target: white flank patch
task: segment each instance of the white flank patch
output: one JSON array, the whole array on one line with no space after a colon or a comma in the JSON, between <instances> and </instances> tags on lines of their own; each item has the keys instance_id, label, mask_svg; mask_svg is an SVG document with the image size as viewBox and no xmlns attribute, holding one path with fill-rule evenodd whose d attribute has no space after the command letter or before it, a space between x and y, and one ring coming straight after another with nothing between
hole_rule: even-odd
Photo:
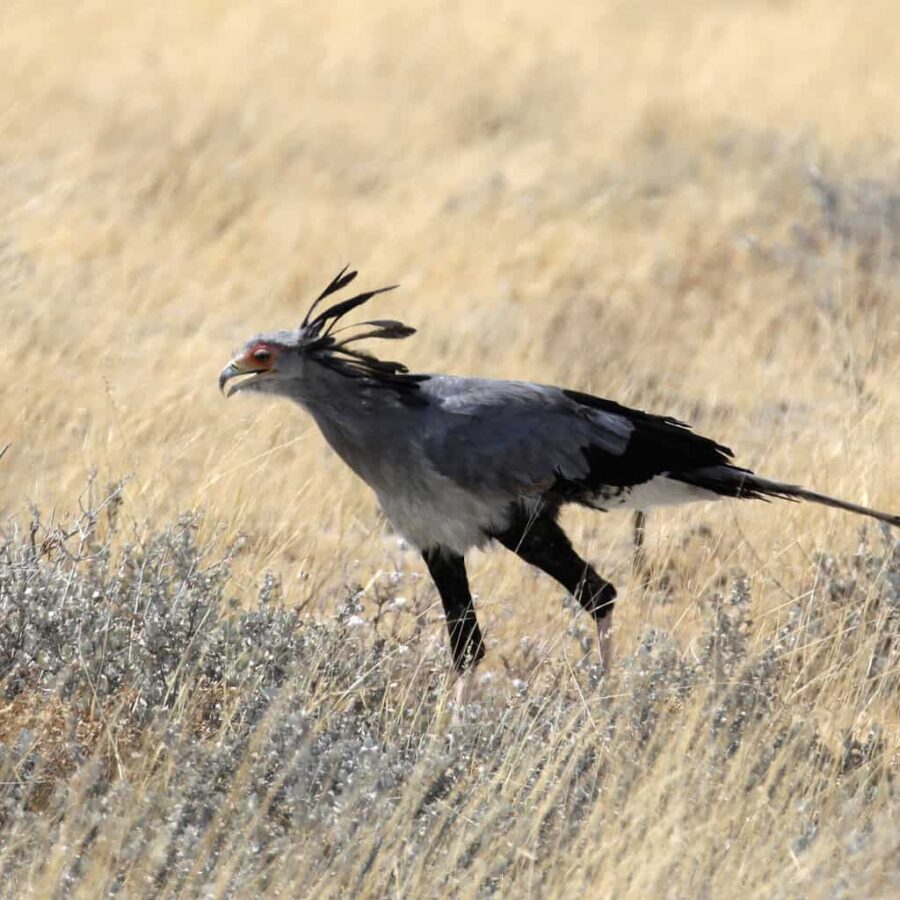
<instances>
[{"instance_id":1,"label":"white flank patch","mask_svg":"<svg viewBox=\"0 0 900 900\"><path fill-rule=\"evenodd\" d=\"M595 508L606 511L640 509L648 509L654 507L670 505L680 505L701 501L709 501L721 499L720 495L710 490L687 484L664 475L659 475L642 484L624 488L610 488L597 494L591 504Z\"/></svg>"}]
</instances>

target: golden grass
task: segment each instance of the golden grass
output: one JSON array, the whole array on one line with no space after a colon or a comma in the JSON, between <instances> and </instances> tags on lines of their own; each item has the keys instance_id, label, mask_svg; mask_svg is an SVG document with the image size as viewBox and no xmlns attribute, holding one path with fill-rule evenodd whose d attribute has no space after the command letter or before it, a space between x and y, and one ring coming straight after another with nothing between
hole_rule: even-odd
<instances>
[{"instance_id":1,"label":"golden grass","mask_svg":"<svg viewBox=\"0 0 900 900\"><path fill-rule=\"evenodd\" d=\"M422 571L418 558L387 535L369 492L331 455L309 419L285 403L220 398L215 377L233 349L254 331L296 324L316 290L346 261L361 269L362 285L403 284L378 305L421 329L402 349L412 368L560 383L687 418L759 471L889 510L900 510L896 447L900 444L900 295L888 265L860 266L858 248L826 233L806 169L813 164L839 185L860 177L897 178L900 59L894 48L900 15L894 4L656 2L584 4L520 3L247 3L76 4L8 0L0 13L0 363L6 384L0 396L1 514L20 518L32 499L46 512L72 510L93 466L104 481L129 476L126 511L141 522L201 508L210 526L251 538L235 570L246 601L265 569L279 573L290 600L327 613L348 582L375 588L386 570ZM857 520L801 505L722 504L650 516L650 556L672 581L671 603L653 605L629 579L628 520L575 513L566 516L577 542L622 589L617 639L626 650L648 624L666 629L687 647L696 634L704 595L736 569L750 574L761 642L777 628L783 605L807 591L811 556L855 546ZM517 653L522 636L547 635L552 659L567 653L559 589L501 553L475 554L471 571L489 641L488 671ZM878 709L856 710L848 673L819 706L824 726L838 731L878 719L897 740L897 705L882 697ZM620 896L646 896L653 880L625 883L575 862L555 883L559 896L615 883ZM621 854L650 854L690 799L683 795L653 833L626 813ZM689 761L647 778L648 793L686 776ZM814 267L796 239L796 226L819 231ZM776 883L761 861L760 894ZM433 890L424 872L403 884ZM690 891L688 871L671 895ZM703 844L704 829L684 841Z\"/></svg>"}]
</instances>

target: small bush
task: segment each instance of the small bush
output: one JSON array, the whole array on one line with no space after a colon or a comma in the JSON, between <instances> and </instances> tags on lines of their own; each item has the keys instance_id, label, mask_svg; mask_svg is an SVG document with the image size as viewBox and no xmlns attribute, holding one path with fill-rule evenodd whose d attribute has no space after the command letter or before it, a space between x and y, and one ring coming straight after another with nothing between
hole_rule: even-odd
<instances>
[{"instance_id":1,"label":"small bush","mask_svg":"<svg viewBox=\"0 0 900 900\"><path fill-rule=\"evenodd\" d=\"M0 672L4 697L0 730L2 877L6 893L246 896L268 891L295 895L441 892L454 894L561 893L589 883L599 889L665 892L670 879L687 877L700 896L721 893L736 854L767 853L770 867L791 862L799 886L836 878L835 847L855 857L843 876L868 885L896 799L890 754L879 727L825 733L823 711L837 701L881 709L897 698L900 548L886 532L847 560L821 555L811 575L819 589L793 606L779 630L768 634L755 625L749 580L738 574L725 594L707 599L707 630L687 652L664 633L648 632L607 678L587 658L574 670L549 660L479 685L475 702L455 714L448 708L447 655L417 614L383 587L372 608L350 593L329 620L316 620L293 609L272 577L264 579L258 600L247 609L228 593L229 555L199 541L200 524L194 515L131 542L116 531L120 493L116 490L68 527L8 528L0 546ZM625 848L637 840L647 847L647 869L630 868ZM742 883L748 889L766 873L757 867Z\"/></svg>"}]
</instances>

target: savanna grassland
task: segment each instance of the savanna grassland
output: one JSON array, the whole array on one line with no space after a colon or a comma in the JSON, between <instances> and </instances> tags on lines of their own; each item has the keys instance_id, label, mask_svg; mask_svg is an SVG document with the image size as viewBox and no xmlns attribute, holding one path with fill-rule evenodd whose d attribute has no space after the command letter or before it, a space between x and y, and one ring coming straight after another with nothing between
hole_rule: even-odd
<instances>
[{"instance_id":1,"label":"savanna grassland","mask_svg":"<svg viewBox=\"0 0 900 900\"><path fill-rule=\"evenodd\" d=\"M470 570L489 647L468 707L453 711L440 603L417 555L387 530L369 493L329 451L308 418L286 403L219 396L215 378L235 347L255 331L297 325L312 297L345 262L360 268L363 287L401 282L372 313L405 319L420 332L398 350L412 369L556 382L683 418L728 444L756 471L896 512L900 511L900 14L893 2L471 3L75 3L4 0L0 23L0 516L0 897L326 897L890 897L900 892L898 754L900 731L900 547L896 534L845 514L798 504L724 503L650 515L647 582L632 576L628 517L567 513L572 538L619 587L616 666L602 679L591 647L592 629L555 584L501 551L474 554Z\"/></svg>"}]
</instances>

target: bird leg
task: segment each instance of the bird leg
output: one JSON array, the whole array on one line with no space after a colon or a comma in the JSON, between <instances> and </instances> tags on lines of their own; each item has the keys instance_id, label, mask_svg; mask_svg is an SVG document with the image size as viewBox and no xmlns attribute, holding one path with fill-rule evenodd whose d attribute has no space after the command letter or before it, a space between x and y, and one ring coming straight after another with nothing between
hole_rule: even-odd
<instances>
[{"instance_id":1,"label":"bird leg","mask_svg":"<svg viewBox=\"0 0 900 900\"><path fill-rule=\"evenodd\" d=\"M423 557L441 597L447 623L454 666L460 677L459 684L463 686L468 679L468 674L483 657L485 652L482 635L477 620L474 605L469 588L463 556L440 547L434 547L423 551ZM463 697L468 691L460 686L457 690L457 699Z\"/></svg>"},{"instance_id":2,"label":"bird leg","mask_svg":"<svg viewBox=\"0 0 900 900\"><path fill-rule=\"evenodd\" d=\"M455 701L456 711L461 710L463 706L467 705L471 696L473 680L474 680L473 670L470 668L469 670L459 673L457 677L455 693Z\"/></svg>"},{"instance_id":3,"label":"bird leg","mask_svg":"<svg viewBox=\"0 0 900 900\"><path fill-rule=\"evenodd\" d=\"M602 672L607 672L612 664L613 652L612 626L613 612L610 608L604 617L595 619L598 637L598 650L600 658L600 667Z\"/></svg>"},{"instance_id":4,"label":"bird leg","mask_svg":"<svg viewBox=\"0 0 900 900\"><path fill-rule=\"evenodd\" d=\"M646 572L646 554L644 548L646 525L646 512L643 510L638 510L634 512L633 523L633 546L634 550L633 561L633 572L643 576Z\"/></svg>"},{"instance_id":5,"label":"bird leg","mask_svg":"<svg viewBox=\"0 0 900 900\"><path fill-rule=\"evenodd\" d=\"M602 578L593 567L576 553L564 531L548 511L530 518L522 509L507 531L494 534L495 538L525 561L539 568L564 586L595 619L598 635L598 648L603 669L608 671L612 658L612 614L616 591L613 585Z\"/></svg>"}]
</instances>

